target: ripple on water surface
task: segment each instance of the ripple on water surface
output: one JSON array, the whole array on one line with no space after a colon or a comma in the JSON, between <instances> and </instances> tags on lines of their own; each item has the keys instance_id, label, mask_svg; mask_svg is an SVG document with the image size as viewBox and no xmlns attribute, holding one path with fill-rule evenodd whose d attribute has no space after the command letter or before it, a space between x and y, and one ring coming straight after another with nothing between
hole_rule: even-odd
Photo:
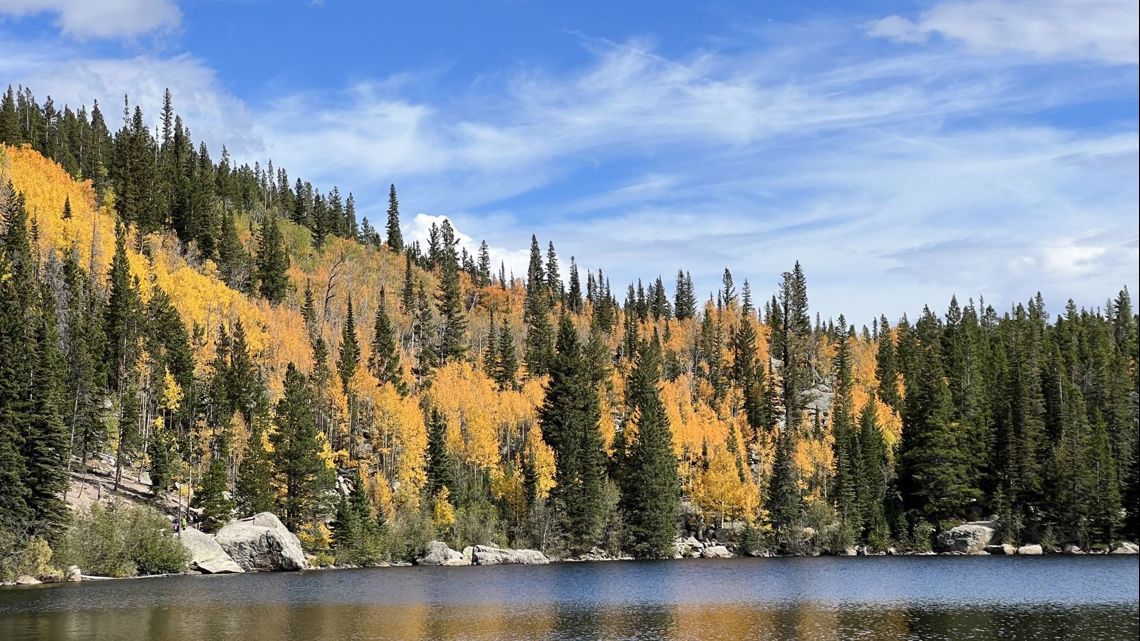
<instances>
[{"instance_id":1,"label":"ripple on water surface","mask_svg":"<svg viewBox=\"0 0 1140 641\"><path fill-rule=\"evenodd\" d=\"M942 558L906 557L898 558L743 559L649 563L566 564L536 567L409 568L118 581L0 590L0 639L89 639L214 640L246 638L252 633L261 639L482 641L535 639L557 641L611 640L834 639L910 639L918 641L948 639L1138 639L1140 564L1135 557Z\"/></svg>"}]
</instances>

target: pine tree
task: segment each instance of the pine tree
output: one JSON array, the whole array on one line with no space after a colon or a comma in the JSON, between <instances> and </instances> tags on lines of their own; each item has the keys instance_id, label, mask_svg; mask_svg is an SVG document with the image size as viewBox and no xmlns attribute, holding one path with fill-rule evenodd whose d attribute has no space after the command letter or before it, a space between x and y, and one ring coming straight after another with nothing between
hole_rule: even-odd
<instances>
[{"instance_id":1,"label":"pine tree","mask_svg":"<svg viewBox=\"0 0 1140 641\"><path fill-rule=\"evenodd\" d=\"M566 302L568 309L576 315L581 314L583 310L583 301L579 271L574 257L572 255L569 282L569 289Z\"/></svg>"},{"instance_id":2,"label":"pine tree","mask_svg":"<svg viewBox=\"0 0 1140 641\"><path fill-rule=\"evenodd\" d=\"M493 378L502 391L515 388L517 383L518 359L514 339L511 333L507 317L502 322L498 336L497 353Z\"/></svg>"},{"instance_id":3,"label":"pine tree","mask_svg":"<svg viewBox=\"0 0 1140 641\"><path fill-rule=\"evenodd\" d=\"M264 447L265 431L262 418L258 417L253 423L245 453L239 466L235 487L234 498L238 515L247 516L272 510L274 506L275 492L273 485L274 472L269 454Z\"/></svg>"},{"instance_id":4,"label":"pine tree","mask_svg":"<svg viewBox=\"0 0 1140 641\"><path fill-rule=\"evenodd\" d=\"M234 508L234 502L226 496L229 490L227 472L228 450L223 443L215 444L215 452L194 498L193 506L202 510L201 528L207 532L212 532L218 529L231 519Z\"/></svg>"},{"instance_id":5,"label":"pine tree","mask_svg":"<svg viewBox=\"0 0 1140 641\"><path fill-rule=\"evenodd\" d=\"M674 303L674 311L675 317L679 320L693 319L696 315L696 300L691 275L678 269Z\"/></svg>"},{"instance_id":6,"label":"pine tree","mask_svg":"<svg viewBox=\"0 0 1140 641\"><path fill-rule=\"evenodd\" d=\"M401 309L404 314L411 316L415 312L416 292L416 283L413 271L413 262L411 254L406 255L404 276L400 299Z\"/></svg>"},{"instance_id":7,"label":"pine tree","mask_svg":"<svg viewBox=\"0 0 1140 641\"><path fill-rule=\"evenodd\" d=\"M549 285L545 278L539 246L536 236L532 236L524 308L524 320L527 326L524 359L528 377L539 377L545 375L553 358L552 332L550 322L550 304Z\"/></svg>"},{"instance_id":8,"label":"pine tree","mask_svg":"<svg viewBox=\"0 0 1140 641\"><path fill-rule=\"evenodd\" d=\"M545 269L546 283L551 300L556 302L561 301L563 292L563 287L560 275L559 264L554 246L552 241L549 241L547 251L547 260Z\"/></svg>"},{"instance_id":9,"label":"pine tree","mask_svg":"<svg viewBox=\"0 0 1140 641\"><path fill-rule=\"evenodd\" d=\"M108 388L116 394L118 413L118 440L115 457L115 485L116 491L121 480L123 468L136 447L139 434L138 415L138 372L134 366L139 355L141 304L137 284L131 276L126 247L127 230L120 225L117 233L116 246L109 275L110 289L104 313L104 329L108 366Z\"/></svg>"},{"instance_id":10,"label":"pine tree","mask_svg":"<svg viewBox=\"0 0 1140 641\"><path fill-rule=\"evenodd\" d=\"M100 302L92 288L91 280L79 265L77 249L73 249L66 254L63 269L64 281L67 294L66 314L67 326L64 349L64 355L68 368L66 383L67 398L72 400L71 410L66 417L70 429L72 450L79 455L81 465L86 463L88 455L98 450L105 439L106 431L102 421L101 394L104 376L101 371L103 336Z\"/></svg>"},{"instance_id":11,"label":"pine tree","mask_svg":"<svg viewBox=\"0 0 1140 641\"><path fill-rule=\"evenodd\" d=\"M265 384L257 370L257 366L249 350L243 323L239 319L234 322L232 338L229 349L229 361L224 380L227 403L227 413L239 412L247 425L252 424L259 409L266 406Z\"/></svg>"},{"instance_id":12,"label":"pine tree","mask_svg":"<svg viewBox=\"0 0 1140 641\"><path fill-rule=\"evenodd\" d=\"M485 240L480 243L478 258L477 268L476 272L477 282L480 287L487 287L491 285L491 266L488 246Z\"/></svg>"},{"instance_id":13,"label":"pine tree","mask_svg":"<svg viewBox=\"0 0 1140 641\"><path fill-rule=\"evenodd\" d=\"M245 293L249 293L249 258L240 240L232 216L228 213L224 213L221 222L221 233L217 248L218 258L217 264L219 277L232 288Z\"/></svg>"},{"instance_id":14,"label":"pine tree","mask_svg":"<svg viewBox=\"0 0 1140 641\"><path fill-rule=\"evenodd\" d=\"M919 337L914 354L914 375L908 377L902 437L899 455L900 483L905 504L917 519L924 519L935 525L964 515L965 507L977 497L968 484L966 463L958 445L952 418L953 408L938 352L937 321L928 309L916 329Z\"/></svg>"},{"instance_id":15,"label":"pine tree","mask_svg":"<svg viewBox=\"0 0 1140 641\"><path fill-rule=\"evenodd\" d=\"M0 143L16 146L24 142L22 133L19 113L17 107L15 93L11 85L9 85L0 104Z\"/></svg>"},{"instance_id":16,"label":"pine tree","mask_svg":"<svg viewBox=\"0 0 1140 641\"><path fill-rule=\"evenodd\" d=\"M450 490L454 485L450 455L446 444L447 434L447 422L445 417L438 408L432 407L428 413L427 436L427 481L426 488L429 497L436 497L446 489Z\"/></svg>"},{"instance_id":17,"label":"pine tree","mask_svg":"<svg viewBox=\"0 0 1140 641\"><path fill-rule=\"evenodd\" d=\"M779 305L781 324L777 330L781 358L782 400L786 427L795 430L799 428L806 399L807 391L811 384L811 368L810 359L812 331L808 308L806 280L798 261L793 271L784 273L780 291Z\"/></svg>"},{"instance_id":18,"label":"pine tree","mask_svg":"<svg viewBox=\"0 0 1140 641\"><path fill-rule=\"evenodd\" d=\"M63 220L68 220L72 218L73 214L69 196L66 196L62 216Z\"/></svg>"},{"instance_id":19,"label":"pine tree","mask_svg":"<svg viewBox=\"0 0 1140 641\"><path fill-rule=\"evenodd\" d=\"M886 448L876 414L875 398L868 399L859 415L859 448L863 459L859 463L859 473L862 481L859 485L858 503L864 528L863 541L879 549L885 547L889 534L884 508L884 503L888 486Z\"/></svg>"},{"instance_id":20,"label":"pine tree","mask_svg":"<svg viewBox=\"0 0 1140 641\"><path fill-rule=\"evenodd\" d=\"M442 256L441 260L442 268L439 291L436 297L438 311L443 323L437 354L441 362L457 360L466 355L465 334L467 324L461 299L458 258L455 251L458 241L455 237L453 229L449 221L445 219L441 227Z\"/></svg>"},{"instance_id":21,"label":"pine tree","mask_svg":"<svg viewBox=\"0 0 1140 641\"><path fill-rule=\"evenodd\" d=\"M758 373L756 360L757 348L757 335L750 316L742 312L741 322L732 338L733 358L732 372L733 378L742 393L744 409L749 427L753 430L753 434L765 427L766 417L764 403L764 389L761 385L762 371Z\"/></svg>"},{"instance_id":22,"label":"pine tree","mask_svg":"<svg viewBox=\"0 0 1140 641\"><path fill-rule=\"evenodd\" d=\"M7 202L1 217L7 225L0 243L0 362L0 528L11 531L22 531L34 517L30 504L32 489L27 486L27 466L24 455L25 439L29 431L31 405L29 399L34 367L27 356L36 350L37 339L31 331L35 326L34 312L36 307L35 264L28 237L23 195L15 194L9 183Z\"/></svg>"},{"instance_id":23,"label":"pine tree","mask_svg":"<svg viewBox=\"0 0 1140 641\"><path fill-rule=\"evenodd\" d=\"M798 549L803 512L803 501L799 485L799 477L794 458L796 435L796 430L785 427L778 435L767 502L770 526L779 550L786 553L797 553Z\"/></svg>"},{"instance_id":24,"label":"pine tree","mask_svg":"<svg viewBox=\"0 0 1140 641\"><path fill-rule=\"evenodd\" d=\"M898 372L896 365L894 342L889 323L884 315L880 320L879 325L878 348L876 362L876 376L879 382L878 395L886 405L897 411L901 410L901 402L897 386Z\"/></svg>"},{"instance_id":25,"label":"pine tree","mask_svg":"<svg viewBox=\"0 0 1140 641\"><path fill-rule=\"evenodd\" d=\"M157 502L161 502L174 481L174 454L171 440L166 433L167 429L155 429L147 446L147 454L149 462L149 474L151 481L151 488L152 496Z\"/></svg>"},{"instance_id":26,"label":"pine tree","mask_svg":"<svg viewBox=\"0 0 1140 641\"><path fill-rule=\"evenodd\" d=\"M342 327L341 345L337 365L337 369L344 394L349 394L352 379L356 372L360 358L360 348L356 331L353 307L351 296L347 300L347 308L345 320Z\"/></svg>"},{"instance_id":27,"label":"pine tree","mask_svg":"<svg viewBox=\"0 0 1140 641\"><path fill-rule=\"evenodd\" d=\"M632 443L626 444L629 450L621 476L622 484L621 507L625 519L628 551L637 558L670 558L673 552L672 543L676 534L680 486L668 419L659 394L661 359L659 346L655 336L653 341L643 341L627 386L627 402L633 410L638 433Z\"/></svg>"},{"instance_id":28,"label":"pine tree","mask_svg":"<svg viewBox=\"0 0 1140 641\"><path fill-rule=\"evenodd\" d=\"M737 295L732 274L728 268L725 268L722 278L722 282L721 299L725 308L732 308L737 302Z\"/></svg>"},{"instance_id":29,"label":"pine tree","mask_svg":"<svg viewBox=\"0 0 1140 641\"><path fill-rule=\"evenodd\" d=\"M319 457L318 430L311 391L305 378L291 362L286 369L283 396L278 402L275 414L276 430L270 436L270 441L273 446L272 458L279 484L282 488L279 500L279 508L286 526L293 531L303 522L313 517L317 511L321 477L323 465Z\"/></svg>"},{"instance_id":30,"label":"pine tree","mask_svg":"<svg viewBox=\"0 0 1140 641\"><path fill-rule=\"evenodd\" d=\"M373 336L368 363L368 368L380 385L391 383L401 395L407 392L400 361L400 354L395 330L387 313L385 291L381 288L375 319Z\"/></svg>"},{"instance_id":31,"label":"pine tree","mask_svg":"<svg viewBox=\"0 0 1140 641\"><path fill-rule=\"evenodd\" d=\"M845 318L840 314L838 328L839 344L835 360L836 383L831 415L835 468L834 491L835 504L841 520L850 533L856 534L862 530L862 517L858 503L860 491L859 487L863 478L861 472L862 453L854 422L853 379L849 338Z\"/></svg>"},{"instance_id":32,"label":"pine tree","mask_svg":"<svg viewBox=\"0 0 1140 641\"><path fill-rule=\"evenodd\" d=\"M554 451L556 475L553 493L561 516L561 525L567 548L573 553L586 552L598 543L604 518L603 494L606 471L604 444L599 428L600 414L599 403L576 331L568 316L561 317L556 348L556 355L551 365L550 378L539 415L544 440Z\"/></svg>"},{"instance_id":33,"label":"pine tree","mask_svg":"<svg viewBox=\"0 0 1140 641\"><path fill-rule=\"evenodd\" d=\"M386 235L386 242L389 248L395 252L399 253L404 250L404 243L400 227L399 212L399 205L395 186L392 184L389 191L389 203L387 212Z\"/></svg>"},{"instance_id":34,"label":"pine tree","mask_svg":"<svg viewBox=\"0 0 1140 641\"><path fill-rule=\"evenodd\" d=\"M54 296L45 284L42 289L38 318L34 333L34 358L27 430L24 436L24 457L27 474L24 483L29 490L28 505L31 510L32 530L50 541L55 541L69 520L69 512L63 498L69 484L67 469L69 451L66 431L60 415L64 369L58 349L59 341Z\"/></svg>"},{"instance_id":35,"label":"pine tree","mask_svg":"<svg viewBox=\"0 0 1140 641\"><path fill-rule=\"evenodd\" d=\"M260 233L256 265L256 273L259 293L271 303L280 304L284 299L289 287L288 269L290 262L277 221L273 216L266 216Z\"/></svg>"}]
</instances>

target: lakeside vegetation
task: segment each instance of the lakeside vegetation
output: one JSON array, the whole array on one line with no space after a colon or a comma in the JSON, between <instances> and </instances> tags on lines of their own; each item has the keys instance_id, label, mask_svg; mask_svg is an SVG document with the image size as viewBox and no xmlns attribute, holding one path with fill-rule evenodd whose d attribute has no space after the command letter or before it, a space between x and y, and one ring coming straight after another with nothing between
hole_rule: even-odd
<instances>
[{"instance_id":1,"label":"lakeside vegetation","mask_svg":"<svg viewBox=\"0 0 1140 641\"><path fill-rule=\"evenodd\" d=\"M448 222L433 228L427 247L403 240L395 185L382 229L356 217L356 200L333 186L324 191L271 165L235 165L224 149L215 163L204 143L195 146L168 93L155 136L138 108L124 104L123 126L112 134L98 105L73 110L10 87L0 105L0 556L37 561L53 550L116 575L165 571L184 562L148 536L168 521L142 509L121 520L101 506L73 516L63 498L70 481L101 453L112 457L116 487L127 469L146 469L156 507L210 532L233 517L273 510L313 553L344 565L411 559L429 539L538 548L555 555L579 555L597 548L644 558L670 557L678 531L731 530L742 548L796 554L852 547L925 549L936 530L997 514L1005 541L1090 546L1137 538L1137 318L1125 288L1098 309L1068 308L1052 319L1040 295L1001 311L974 299L860 327L810 314L806 271L796 263L762 296L726 268L721 289L704 301L683 269L667 282L660 275L613 289L604 271L586 273L532 236L528 274L519 279L492 265L486 244L469 254ZM106 528L136 531L126 540Z\"/></svg>"}]
</instances>

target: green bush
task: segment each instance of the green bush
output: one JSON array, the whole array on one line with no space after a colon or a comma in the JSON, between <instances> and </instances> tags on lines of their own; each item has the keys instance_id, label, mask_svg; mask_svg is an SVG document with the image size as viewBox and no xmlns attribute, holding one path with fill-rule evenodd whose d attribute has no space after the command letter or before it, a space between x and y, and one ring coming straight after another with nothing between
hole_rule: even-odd
<instances>
[{"instance_id":1,"label":"green bush","mask_svg":"<svg viewBox=\"0 0 1140 641\"><path fill-rule=\"evenodd\" d=\"M459 508L456 512L456 518L450 529L449 543L456 549L461 549L467 545L491 545L505 548L507 544L507 536L497 509L491 503L484 501L470 504Z\"/></svg>"},{"instance_id":2,"label":"green bush","mask_svg":"<svg viewBox=\"0 0 1140 641\"><path fill-rule=\"evenodd\" d=\"M421 554L427 543L435 538L435 531L430 512L425 509L407 509L397 510L387 527L383 542L383 556L393 561L413 561Z\"/></svg>"},{"instance_id":3,"label":"green bush","mask_svg":"<svg viewBox=\"0 0 1140 641\"><path fill-rule=\"evenodd\" d=\"M59 570L52 564L53 552L46 540L36 537L23 537L7 531L0 531L0 580L10 581L21 575L27 575L40 578L60 575Z\"/></svg>"},{"instance_id":4,"label":"green bush","mask_svg":"<svg viewBox=\"0 0 1140 641\"><path fill-rule=\"evenodd\" d=\"M762 541L760 533L754 525L746 523L739 535L738 544L738 551L741 556L756 556L763 552L762 545Z\"/></svg>"},{"instance_id":5,"label":"green bush","mask_svg":"<svg viewBox=\"0 0 1140 641\"><path fill-rule=\"evenodd\" d=\"M75 564L90 574L121 577L152 574L175 573L185 571L189 558L188 550L173 536L168 519L151 507L117 503L107 507L96 504L87 511L78 515L67 534L60 543L59 557L63 565Z\"/></svg>"}]
</instances>

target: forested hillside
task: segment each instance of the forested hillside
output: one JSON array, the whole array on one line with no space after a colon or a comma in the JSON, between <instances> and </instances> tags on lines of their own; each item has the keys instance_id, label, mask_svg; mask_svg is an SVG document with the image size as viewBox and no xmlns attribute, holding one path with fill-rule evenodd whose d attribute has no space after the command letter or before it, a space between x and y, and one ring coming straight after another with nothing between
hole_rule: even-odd
<instances>
[{"instance_id":1,"label":"forested hillside","mask_svg":"<svg viewBox=\"0 0 1140 641\"><path fill-rule=\"evenodd\" d=\"M1052 318L1040 296L1002 310L971 298L863 327L812 315L807 294L811 255L755 289L725 269L722 289L704 298L686 271L613 285L602 271L586 273L533 236L526 280L510 279L486 252L461 250L449 222L433 228L427 246L404 242L396 186L391 187L386 221L357 220L354 197L335 186L317 187L271 164L235 165L223 147L216 161L175 113L169 93L154 133L138 108L124 103L121 126L111 132L99 105L74 109L10 87L0 104L0 542L8 553L32 540L61 541L72 518L62 496L71 478L99 454L113 456L116 483L127 468L146 468L157 506L175 496L179 520L214 529L231 517L274 510L313 552L355 566L409 557L428 539L536 547L563 556L598 548L647 558L671 556L678 530L732 529L742 549L803 553L851 547L924 549L937 529L996 514L1009 542L1104 544L1138 535L1137 318L1125 289L1096 309L1068 308Z\"/></svg>"}]
</instances>

